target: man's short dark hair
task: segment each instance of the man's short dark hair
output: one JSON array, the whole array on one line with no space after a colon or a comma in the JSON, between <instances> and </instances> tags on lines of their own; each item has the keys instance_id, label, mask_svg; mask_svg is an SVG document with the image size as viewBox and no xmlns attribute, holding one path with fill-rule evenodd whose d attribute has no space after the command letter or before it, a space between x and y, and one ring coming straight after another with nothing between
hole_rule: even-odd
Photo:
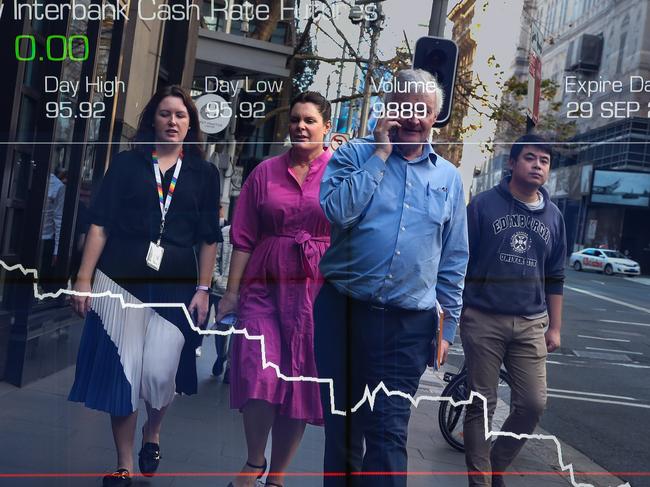
<instances>
[{"instance_id":1,"label":"man's short dark hair","mask_svg":"<svg viewBox=\"0 0 650 487\"><path fill-rule=\"evenodd\" d=\"M521 153L525 145L531 145L548 154L552 160L552 148L547 139L537 134L525 134L515 141L510 150L510 160L516 161Z\"/></svg>"}]
</instances>

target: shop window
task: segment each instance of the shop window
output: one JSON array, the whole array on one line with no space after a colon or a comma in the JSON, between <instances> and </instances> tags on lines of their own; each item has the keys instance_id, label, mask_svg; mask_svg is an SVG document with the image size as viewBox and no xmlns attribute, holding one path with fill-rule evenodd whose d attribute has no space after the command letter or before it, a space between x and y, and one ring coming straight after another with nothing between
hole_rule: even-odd
<instances>
[{"instance_id":1,"label":"shop window","mask_svg":"<svg viewBox=\"0 0 650 487\"><path fill-rule=\"evenodd\" d=\"M4 308L3 304L5 299L6 283L7 272L4 268L0 268L0 309Z\"/></svg>"},{"instance_id":2,"label":"shop window","mask_svg":"<svg viewBox=\"0 0 650 487\"><path fill-rule=\"evenodd\" d=\"M33 168L32 166L33 162L29 154L16 151L15 150L12 162L12 175L9 199L19 200L23 201L27 198L29 187L31 173Z\"/></svg>"},{"instance_id":3,"label":"shop window","mask_svg":"<svg viewBox=\"0 0 650 487\"><path fill-rule=\"evenodd\" d=\"M17 207L11 207L7 209L5 220L4 236L3 249L5 254L17 254L19 250L19 238L22 232L24 219L24 209Z\"/></svg>"},{"instance_id":4,"label":"shop window","mask_svg":"<svg viewBox=\"0 0 650 487\"><path fill-rule=\"evenodd\" d=\"M21 101L16 140L19 142L30 142L34 140L36 120L36 111L37 105L36 101L24 94Z\"/></svg>"},{"instance_id":5,"label":"shop window","mask_svg":"<svg viewBox=\"0 0 650 487\"><path fill-rule=\"evenodd\" d=\"M225 32L227 22L224 14L220 11L212 11L212 5L214 2L215 7L223 8L225 2L218 0L205 0L202 4L202 12L201 27L212 31Z\"/></svg>"},{"instance_id":6,"label":"shop window","mask_svg":"<svg viewBox=\"0 0 650 487\"><path fill-rule=\"evenodd\" d=\"M35 89L41 89L43 81L43 76L41 71L42 65L41 63L31 62L27 62L25 67L24 84L29 87Z\"/></svg>"}]
</instances>

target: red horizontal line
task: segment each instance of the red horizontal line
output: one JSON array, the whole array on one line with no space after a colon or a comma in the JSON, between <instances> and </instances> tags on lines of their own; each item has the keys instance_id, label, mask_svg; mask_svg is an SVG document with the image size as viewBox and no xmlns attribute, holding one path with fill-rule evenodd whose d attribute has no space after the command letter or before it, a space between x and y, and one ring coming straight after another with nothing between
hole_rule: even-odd
<instances>
[{"instance_id":1,"label":"red horizontal line","mask_svg":"<svg viewBox=\"0 0 650 487\"><path fill-rule=\"evenodd\" d=\"M468 475L468 471L421 471L399 472L377 472L351 472L352 476L464 476ZM99 477L107 474L107 472L100 473L0 473L0 478L78 478ZM239 475L257 477L258 473L222 472L162 472L154 475L158 477L233 477ZM508 476L549 476L560 475L567 476L571 474L566 471L507 471L505 472L471 472L469 475L479 475L490 474ZM575 476L605 476L650 477L650 471L633 471L629 472L575 472ZM289 477L341 477L345 476L346 472L286 472L281 475ZM142 474L133 473L131 477L142 477ZM270 471L268 475L274 475Z\"/></svg>"}]
</instances>

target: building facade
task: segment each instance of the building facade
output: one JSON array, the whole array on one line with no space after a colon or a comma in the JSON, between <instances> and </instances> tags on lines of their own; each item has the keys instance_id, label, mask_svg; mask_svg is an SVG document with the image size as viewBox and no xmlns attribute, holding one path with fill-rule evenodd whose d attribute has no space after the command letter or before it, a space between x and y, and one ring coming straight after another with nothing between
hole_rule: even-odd
<instances>
[{"instance_id":1,"label":"building facade","mask_svg":"<svg viewBox=\"0 0 650 487\"><path fill-rule=\"evenodd\" d=\"M162 19L153 15L154 2L131 2L115 0L76 0L76 4L104 6L106 14L101 20L78 20L69 14L56 21L40 21L26 16L18 21L14 2L4 2L4 13L0 20L1 61L6 73L1 80L0 105L6 115L0 121L0 261L0 379L20 386L74 363L83 322L73 314L65 296L37 300L34 293L52 292L67 285L78 269L85 229L84 215L114 153L126 149L137 128L140 113L153 93L162 85L181 84L197 96L206 91L207 79L245 80L250 83L273 78L289 82L287 64L293 40L287 22L279 22L267 40L254 39L250 32L256 26L243 26L214 15L210 7L220 3L196 1L192 3L201 14L182 20ZM259 123L230 124L221 134L209 137L208 152L214 153L218 142L234 142L236 130L249 131L248 140L273 140L275 126ZM251 148L230 155L219 165L223 175L237 180L237 156L253 166L270 152L270 144L251 144ZM255 105L253 94L245 107L251 115L254 106L260 121L271 105ZM38 282L20 269L36 269L42 279ZM185 1L169 0L169 4L189 5ZM108 3L123 11L111 13ZM60 0L47 3L67 4ZM229 202L230 191L224 191Z\"/></svg>"},{"instance_id":2,"label":"building facade","mask_svg":"<svg viewBox=\"0 0 650 487\"><path fill-rule=\"evenodd\" d=\"M463 153L462 136L463 128L470 122L466 120L468 114L467 97L467 91L474 81L473 65L476 49L476 41L473 36L473 31L472 27L474 19L476 6L476 0L462 0L453 6L447 17L453 23L452 38L458 47L458 59L454 98L456 103L448 125L442 129L436 139L436 150L444 157L456 165L460 165Z\"/></svg>"},{"instance_id":3,"label":"building facade","mask_svg":"<svg viewBox=\"0 0 650 487\"><path fill-rule=\"evenodd\" d=\"M557 103L557 117L564 122L573 122L578 134L566 143L558 145L551 177L547 185L551 196L563 212L567 226L568 248L572 250L593 246L600 246L629 252L632 258L640 262L644 272L650 272L650 160L648 110L650 99L650 45L650 17L647 2L640 0L605 1L583 0L537 0L536 15L531 17L543 34L542 78L554 81L559 87L554 100L542 105L541 110L549 110L549 103ZM496 183L507 155L493 158L485 174L475 182L478 192Z\"/></svg>"}]
</instances>

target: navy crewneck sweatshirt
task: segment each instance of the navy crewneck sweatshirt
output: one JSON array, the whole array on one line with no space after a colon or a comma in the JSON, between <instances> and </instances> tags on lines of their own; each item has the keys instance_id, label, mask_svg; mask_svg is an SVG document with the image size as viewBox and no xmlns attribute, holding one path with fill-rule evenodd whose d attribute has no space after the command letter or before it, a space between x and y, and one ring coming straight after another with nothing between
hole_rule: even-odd
<instances>
[{"instance_id":1,"label":"navy crewneck sweatshirt","mask_svg":"<svg viewBox=\"0 0 650 487\"><path fill-rule=\"evenodd\" d=\"M546 204L541 209L531 210L524 204L513 197L509 189L509 178L504 178L499 185L474 197L467 208L470 255L465 283L464 306L476 308L491 313L530 316L546 312L546 294L563 294L564 268L566 256L566 242L564 220L557 206L551 202L549 195L544 188L539 188Z\"/></svg>"}]
</instances>

